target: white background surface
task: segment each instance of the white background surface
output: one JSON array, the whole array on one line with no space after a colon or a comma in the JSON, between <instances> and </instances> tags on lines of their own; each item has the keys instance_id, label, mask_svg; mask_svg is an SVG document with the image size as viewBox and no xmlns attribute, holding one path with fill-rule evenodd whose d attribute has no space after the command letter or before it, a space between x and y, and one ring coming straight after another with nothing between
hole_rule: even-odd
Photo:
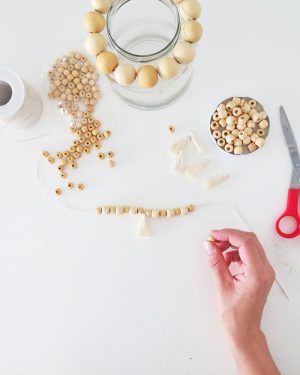
<instances>
[{"instance_id":1,"label":"white background surface","mask_svg":"<svg viewBox=\"0 0 300 375\"><path fill-rule=\"evenodd\" d=\"M100 218L90 213L78 213L66 209L45 198L45 189L40 189L36 176L37 161L47 138L25 143L0 143L1 164L0 311L0 375L44 374L58 375L95 374L154 375L235 374L214 310L212 285L202 244L209 226L239 225L229 208L206 208L187 218L155 223L152 227L155 237L145 241L135 238L136 222L128 218ZM115 98L104 78L100 80L103 97L98 106L99 117L113 132L109 147L116 151L118 168L110 171L96 163L95 168L103 183L101 191L76 195L75 203L80 207L93 207L100 203L138 204L148 206L170 206L189 203L227 202L236 208L251 229L257 232L267 251L290 298L286 299L275 284L265 312L264 327L274 356L283 374L296 375L300 373L299 318L300 311L299 240L283 241L274 232L274 221L284 207L291 171L291 165L280 127L278 106L284 104L300 144L299 116L300 66L299 40L300 28L298 17L300 7L297 1L203 1L202 21L205 33L198 50L193 83L188 93L172 107L158 112L145 113L128 108ZM81 18L90 7L88 1L77 2L61 1L42 2L29 0L0 3L0 65L13 69L29 80L28 68L33 65L36 72L45 71L55 58L71 50L81 50L85 34L81 26ZM214 148L208 136L207 127L211 113L220 101L232 95L249 96L257 99L264 105L271 121L271 129L267 144L263 150L245 158L227 157ZM231 180L208 193L202 190L200 180L193 184L181 177L171 175L167 148L172 141L184 135L191 129L196 129L206 147L210 165L207 174L230 172ZM167 133L167 127L171 122L178 129L173 139ZM87 175L85 180L92 191L94 178ZM49 167L49 179L54 175Z\"/></svg>"}]
</instances>

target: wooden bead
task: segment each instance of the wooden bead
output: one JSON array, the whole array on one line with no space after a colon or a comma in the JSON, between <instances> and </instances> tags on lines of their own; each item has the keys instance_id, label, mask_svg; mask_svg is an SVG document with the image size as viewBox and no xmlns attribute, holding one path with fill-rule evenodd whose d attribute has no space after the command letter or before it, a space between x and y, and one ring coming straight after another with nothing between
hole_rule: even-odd
<instances>
[{"instance_id":1,"label":"wooden bead","mask_svg":"<svg viewBox=\"0 0 300 375\"><path fill-rule=\"evenodd\" d=\"M233 124L229 125L227 125L226 127L226 131L227 129L230 133L231 132L235 129L235 125Z\"/></svg>"},{"instance_id":2,"label":"wooden bead","mask_svg":"<svg viewBox=\"0 0 300 375\"><path fill-rule=\"evenodd\" d=\"M171 134L173 134L175 131L175 127L173 126L169 126L168 128L168 132Z\"/></svg>"},{"instance_id":3,"label":"wooden bead","mask_svg":"<svg viewBox=\"0 0 300 375\"><path fill-rule=\"evenodd\" d=\"M184 207L180 209L180 212L181 216L186 216L188 213L188 208L186 207Z\"/></svg>"},{"instance_id":4,"label":"wooden bead","mask_svg":"<svg viewBox=\"0 0 300 375\"><path fill-rule=\"evenodd\" d=\"M100 153L99 152L98 157L100 160L104 160L105 158L105 154L104 153Z\"/></svg>"},{"instance_id":5,"label":"wooden bead","mask_svg":"<svg viewBox=\"0 0 300 375\"><path fill-rule=\"evenodd\" d=\"M259 135L255 133L253 133L250 138L253 143L254 141L254 144L259 137Z\"/></svg>"},{"instance_id":6,"label":"wooden bead","mask_svg":"<svg viewBox=\"0 0 300 375\"><path fill-rule=\"evenodd\" d=\"M210 126L213 131L220 129L219 128L219 123L215 121L212 121Z\"/></svg>"},{"instance_id":7,"label":"wooden bead","mask_svg":"<svg viewBox=\"0 0 300 375\"><path fill-rule=\"evenodd\" d=\"M246 126L247 124L247 127L252 129L256 127L256 125L254 121L252 120L248 120Z\"/></svg>"},{"instance_id":8,"label":"wooden bead","mask_svg":"<svg viewBox=\"0 0 300 375\"><path fill-rule=\"evenodd\" d=\"M226 127L226 119L220 119L222 120L218 120L220 121L218 122L220 126L224 127L222 128Z\"/></svg>"},{"instance_id":9,"label":"wooden bead","mask_svg":"<svg viewBox=\"0 0 300 375\"><path fill-rule=\"evenodd\" d=\"M152 210L152 218L159 218L160 215L159 210Z\"/></svg>"},{"instance_id":10,"label":"wooden bead","mask_svg":"<svg viewBox=\"0 0 300 375\"><path fill-rule=\"evenodd\" d=\"M123 207L119 206L117 207L116 208L116 214L119 215L123 215L124 214L124 210Z\"/></svg>"},{"instance_id":11,"label":"wooden bead","mask_svg":"<svg viewBox=\"0 0 300 375\"><path fill-rule=\"evenodd\" d=\"M254 100L252 99L250 100L249 100L248 104L249 104L251 108L255 108L257 104L258 103Z\"/></svg>"},{"instance_id":12,"label":"wooden bead","mask_svg":"<svg viewBox=\"0 0 300 375\"><path fill-rule=\"evenodd\" d=\"M228 130L224 130L222 133L222 138L226 139L226 137L230 134Z\"/></svg>"},{"instance_id":13,"label":"wooden bead","mask_svg":"<svg viewBox=\"0 0 300 375\"><path fill-rule=\"evenodd\" d=\"M258 138L255 142L256 146L260 148L264 146L265 144L265 140L262 138Z\"/></svg>"},{"instance_id":14,"label":"wooden bead","mask_svg":"<svg viewBox=\"0 0 300 375\"><path fill-rule=\"evenodd\" d=\"M259 113L254 113L252 116L252 120L256 123L260 123L258 122L262 121L262 117Z\"/></svg>"},{"instance_id":15,"label":"wooden bead","mask_svg":"<svg viewBox=\"0 0 300 375\"><path fill-rule=\"evenodd\" d=\"M181 215L181 209L179 208L175 208L174 211L176 216Z\"/></svg>"},{"instance_id":16,"label":"wooden bead","mask_svg":"<svg viewBox=\"0 0 300 375\"><path fill-rule=\"evenodd\" d=\"M114 153L111 151L110 150L107 154L107 155L109 158L113 158L114 157Z\"/></svg>"},{"instance_id":17,"label":"wooden bead","mask_svg":"<svg viewBox=\"0 0 300 375\"><path fill-rule=\"evenodd\" d=\"M110 8L112 4L112 0L91 0L91 4L93 8L94 9L101 13L107 13Z\"/></svg>"},{"instance_id":18,"label":"wooden bead","mask_svg":"<svg viewBox=\"0 0 300 375\"><path fill-rule=\"evenodd\" d=\"M223 148L225 146L226 142L224 138L221 138L217 140L217 143L219 147Z\"/></svg>"},{"instance_id":19,"label":"wooden bead","mask_svg":"<svg viewBox=\"0 0 300 375\"><path fill-rule=\"evenodd\" d=\"M243 154L243 148L241 146L238 146L234 147L234 153L235 155L239 155Z\"/></svg>"},{"instance_id":20,"label":"wooden bead","mask_svg":"<svg viewBox=\"0 0 300 375\"><path fill-rule=\"evenodd\" d=\"M221 138L222 135L220 131L217 130L213 132L213 136L216 140L217 139Z\"/></svg>"},{"instance_id":21,"label":"wooden bead","mask_svg":"<svg viewBox=\"0 0 300 375\"><path fill-rule=\"evenodd\" d=\"M239 106L241 103L241 99L238 97L233 97L232 102L235 102L236 106Z\"/></svg>"},{"instance_id":22,"label":"wooden bead","mask_svg":"<svg viewBox=\"0 0 300 375\"><path fill-rule=\"evenodd\" d=\"M233 129L231 133L235 138L238 137L239 131L238 129Z\"/></svg>"},{"instance_id":23,"label":"wooden bead","mask_svg":"<svg viewBox=\"0 0 300 375\"><path fill-rule=\"evenodd\" d=\"M256 144L253 142L248 145L248 149L250 152L254 152L257 148Z\"/></svg>"},{"instance_id":24,"label":"wooden bead","mask_svg":"<svg viewBox=\"0 0 300 375\"><path fill-rule=\"evenodd\" d=\"M259 113L263 121L264 120L268 117L267 116L266 113L263 111Z\"/></svg>"},{"instance_id":25,"label":"wooden bead","mask_svg":"<svg viewBox=\"0 0 300 375\"><path fill-rule=\"evenodd\" d=\"M167 210L163 210L165 209L159 211L159 216L162 217L166 217L167 215Z\"/></svg>"},{"instance_id":26,"label":"wooden bead","mask_svg":"<svg viewBox=\"0 0 300 375\"><path fill-rule=\"evenodd\" d=\"M251 142L251 138L250 137L246 135L244 139L243 140L243 144L245 145L249 145Z\"/></svg>"},{"instance_id":27,"label":"wooden bead","mask_svg":"<svg viewBox=\"0 0 300 375\"><path fill-rule=\"evenodd\" d=\"M103 133L103 134L105 138L109 138L111 136L111 132L109 130L105 130Z\"/></svg>"},{"instance_id":28,"label":"wooden bead","mask_svg":"<svg viewBox=\"0 0 300 375\"><path fill-rule=\"evenodd\" d=\"M67 174L63 172L60 174L60 176L61 178L66 179L67 178Z\"/></svg>"},{"instance_id":29,"label":"wooden bead","mask_svg":"<svg viewBox=\"0 0 300 375\"><path fill-rule=\"evenodd\" d=\"M250 105L246 103L247 104L243 104L245 105L241 107L243 113L249 113L251 109Z\"/></svg>"},{"instance_id":30,"label":"wooden bead","mask_svg":"<svg viewBox=\"0 0 300 375\"><path fill-rule=\"evenodd\" d=\"M102 52L106 49L106 41L104 37L101 34L97 33L92 33L88 35L85 41L85 47L87 52L92 55L96 56Z\"/></svg>"},{"instance_id":31,"label":"wooden bead","mask_svg":"<svg viewBox=\"0 0 300 375\"><path fill-rule=\"evenodd\" d=\"M191 43L195 43L199 41L201 39L203 32L203 31L202 27L200 23L194 20L190 20L186 22L182 27L181 33L184 40Z\"/></svg>"},{"instance_id":32,"label":"wooden bead","mask_svg":"<svg viewBox=\"0 0 300 375\"><path fill-rule=\"evenodd\" d=\"M43 151L42 154L43 156L48 158L50 154L49 153L48 151Z\"/></svg>"},{"instance_id":33,"label":"wooden bead","mask_svg":"<svg viewBox=\"0 0 300 375\"><path fill-rule=\"evenodd\" d=\"M81 183L80 182L77 186L79 190L82 190L80 191L84 190L84 185Z\"/></svg>"},{"instance_id":34,"label":"wooden bead","mask_svg":"<svg viewBox=\"0 0 300 375\"><path fill-rule=\"evenodd\" d=\"M180 12L183 18L187 20L191 20L196 19L201 15L201 8L200 3L196 0L183 0L180 4Z\"/></svg>"},{"instance_id":35,"label":"wooden bead","mask_svg":"<svg viewBox=\"0 0 300 375\"><path fill-rule=\"evenodd\" d=\"M96 61L96 65L99 70L104 74L109 74L113 72L117 67L119 63L118 58L114 53L106 51L104 51L98 55Z\"/></svg>"},{"instance_id":36,"label":"wooden bead","mask_svg":"<svg viewBox=\"0 0 300 375\"><path fill-rule=\"evenodd\" d=\"M168 209L167 212L167 217L170 218L175 216L175 212L174 209Z\"/></svg>"},{"instance_id":37,"label":"wooden bead","mask_svg":"<svg viewBox=\"0 0 300 375\"><path fill-rule=\"evenodd\" d=\"M228 116L226 119L226 124L229 125L233 125L231 124L235 125L236 123L236 117L234 116Z\"/></svg>"},{"instance_id":38,"label":"wooden bead","mask_svg":"<svg viewBox=\"0 0 300 375\"><path fill-rule=\"evenodd\" d=\"M225 147L225 151L229 153L232 153L233 149L233 145L226 144Z\"/></svg>"},{"instance_id":39,"label":"wooden bead","mask_svg":"<svg viewBox=\"0 0 300 375\"><path fill-rule=\"evenodd\" d=\"M102 213L102 207L97 207L96 210L96 214L101 215Z\"/></svg>"},{"instance_id":40,"label":"wooden bead","mask_svg":"<svg viewBox=\"0 0 300 375\"><path fill-rule=\"evenodd\" d=\"M60 188L56 188L55 190L55 194L58 196L60 196L62 194L62 190Z\"/></svg>"},{"instance_id":41,"label":"wooden bead","mask_svg":"<svg viewBox=\"0 0 300 375\"><path fill-rule=\"evenodd\" d=\"M91 33L98 33L102 31L104 29L105 25L105 20L102 14L96 11L93 11L89 12L85 15L83 20L83 24L86 30Z\"/></svg>"},{"instance_id":42,"label":"wooden bead","mask_svg":"<svg viewBox=\"0 0 300 375\"><path fill-rule=\"evenodd\" d=\"M265 135L265 131L263 129L259 129L257 132L257 133L259 137L263 137Z\"/></svg>"},{"instance_id":43,"label":"wooden bead","mask_svg":"<svg viewBox=\"0 0 300 375\"><path fill-rule=\"evenodd\" d=\"M234 146L238 147L243 145L243 141L241 139L237 138L236 138L234 142Z\"/></svg>"},{"instance_id":44,"label":"wooden bead","mask_svg":"<svg viewBox=\"0 0 300 375\"><path fill-rule=\"evenodd\" d=\"M151 65L144 65L139 68L139 69L137 73L137 77L139 84L142 88L150 88L154 87L157 83L158 79L158 73L156 69Z\"/></svg>"},{"instance_id":45,"label":"wooden bead","mask_svg":"<svg viewBox=\"0 0 300 375\"><path fill-rule=\"evenodd\" d=\"M120 64L116 69L114 73L114 78L116 82L122 86L129 86L134 82L136 78L136 74L137 74L135 69L132 65L128 64Z\"/></svg>"},{"instance_id":46,"label":"wooden bead","mask_svg":"<svg viewBox=\"0 0 300 375\"><path fill-rule=\"evenodd\" d=\"M178 74L179 70L179 66L177 62L171 57L166 57L168 56L164 57L158 62L158 66L157 69L160 76L164 79L171 79L175 77Z\"/></svg>"},{"instance_id":47,"label":"wooden bead","mask_svg":"<svg viewBox=\"0 0 300 375\"><path fill-rule=\"evenodd\" d=\"M138 212L138 208L132 207L130 207L129 211L129 215L136 215Z\"/></svg>"},{"instance_id":48,"label":"wooden bead","mask_svg":"<svg viewBox=\"0 0 300 375\"><path fill-rule=\"evenodd\" d=\"M232 111L233 115L236 117L240 116L242 113L242 109L239 107L235 107Z\"/></svg>"},{"instance_id":49,"label":"wooden bead","mask_svg":"<svg viewBox=\"0 0 300 375\"><path fill-rule=\"evenodd\" d=\"M262 120L259 124L259 128L264 129L266 129L269 125L268 121L264 120Z\"/></svg>"},{"instance_id":50,"label":"wooden bead","mask_svg":"<svg viewBox=\"0 0 300 375\"><path fill-rule=\"evenodd\" d=\"M214 113L212 117L214 121L220 121L220 116L218 112L214 112Z\"/></svg>"},{"instance_id":51,"label":"wooden bead","mask_svg":"<svg viewBox=\"0 0 300 375\"><path fill-rule=\"evenodd\" d=\"M189 64L194 60L196 52L195 51L194 47L189 43L185 41L180 41L175 47L173 51L174 57L178 63L183 64Z\"/></svg>"},{"instance_id":52,"label":"wooden bead","mask_svg":"<svg viewBox=\"0 0 300 375\"><path fill-rule=\"evenodd\" d=\"M254 132L253 131L251 128L247 127L244 129L245 134L247 134L248 136L252 136L250 135Z\"/></svg>"},{"instance_id":53,"label":"wooden bead","mask_svg":"<svg viewBox=\"0 0 300 375\"><path fill-rule=\"evenodd\" d=\"M236 137L234 135L230 134L226 137L226 140L227 144L231 144L230 145L234 143Z\"/></svg>"},{"instance_id":54,"label":"wooden bead","mask_svg":"<svg viewBox=\"0 0 300 375\"><path fill-rule=\"evenodd\" d=\"M231 111L236 107L237 107L238 104L233 100L231 101L229 101L226 105L226 109L230 111Z\"/></svg>"},{"instance_id":55,"label":"wooden bead","mask_svg":"<svg viewBox=\"0 0 300 375\"><path fill-rule=\"evenodd\" d=\"M52 164L56 161L55 160L54 158L49 156L48 159L47 159L50 164Z\"/></svg>"},{"instance_id":56,"label":"wooden bead","mask_svg":"<svg viewBox=\"0 0 300 375\"><path fill-rule=\"evenodd\" d=\"M67 184L68 188L73 189L74 187L74 183L72 182L70 182Z\"/></svg>"},{"instance_id":57,"label":"wooden bead","mask_svg":"<svg viewBox=\"0 0 300 375\"><path fill-rule=\"evenodd\" d=\"M108 162L110 168L113 168L115 165L116 164L114 160L110 159Z\"/></svg>"}]
</instances>

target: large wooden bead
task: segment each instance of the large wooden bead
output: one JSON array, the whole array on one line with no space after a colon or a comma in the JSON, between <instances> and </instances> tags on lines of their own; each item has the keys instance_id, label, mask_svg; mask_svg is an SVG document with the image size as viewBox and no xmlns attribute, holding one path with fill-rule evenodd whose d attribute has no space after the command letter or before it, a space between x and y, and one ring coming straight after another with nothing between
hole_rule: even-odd
<instances>
[{"instance_id":1,"label":"large wooden bead","mask_svg":"<svg viewBox=\"0 0 300 375\"><path fill-rule=\"evenodd\" d=\"M112 0L91 0L91 4L93 8L94 9L102 13L107 13L111 6L112 2Z\"/></svg>"},{"instance_id":2,"label":"large wooden bead","mask_svg":"<svg viewBox=\"0 0 300 375\"><path fill-rule=\"evenodd\" d=\"M83 23L84 26L87 31L92 33L96 33L100 32L104 29L105 25L105 20L102 14L96 11L93 11L89 12L84 16Z\"/></svg>"},{"instance_id":3,"label":"large wooden bead","mask_svg":"<svg viewBox=\"0 0 300 375\"><path fill-rule=\"evenodd\" d=\"M156 69L151 65L144 65L137 71L137 76L139 84L142 88L150 88L154 87L157 83L158 79L158 73Z\"/></svg>"},{"instance_id":4,"label":"large wooden bead","mask_svg":"<svg viewBox=\"0 0 300 375\"><path fill-rule=\"evenodd\" d=\"M178 73L179 71L179 66L177 62L171 57L164 57L159 61L158 66L158 72L161 77L165 79L171 79L175 77Z\"/></svg>"},{"instance_id":5,"label":"large wooden bead","mask_svg":"<svg viewBox=\"0 0 300 375\"><path fill-rule=\"evenodd\" d=\"M180 10L181 14L184 19L189 20L197 19L201 14L201 8L200 3L196 0L184 0L184 1L180 3Z\"/></svg>"},{"instance_id":6,"label":"large wooden bead","mask_svg":"<svg viewBox=\"0 0 300 375\"><path fill-rule=\"evenodd\" d=\"M203 31L202 27L200 23L194 20L188 20L182 27L182 36L184 40L191 43L195 43L199 41L201 39L203 32Z\"/></svg>"},{"instance_id":7,"label":"large wooden bead","mask_svg":"<svg viewBox=\"0 0 300 375\"><path fill-rule=\"evenodd\" d=\"M112 52L104 51L97 56L96 63L97 68L104 74L109 74L111 73L117 68L118 64L118 60L117 56L113 53Z\"/></svg>"},{"instance_id":8,"label":"large wooden bead","mask_svg":"<svg viewBox=\"0 0 300 375\"><path fill-rule=\"evenodd\" d=\"M134 67L132 65L128 64L120 64L116 69L114 73L114 77L116 82L121 85L123 86L127 86L131 85L134 81L136 77L136 71Z\"/></svg>"},{"instance_id":9,"label":"large wooden bead","mask_svg":"<svg viewBox=\"0 0 300 375\"><path fill-rule=\"evenodd\" d=\"M94 55L96 56L102 52L106 49L106 41L104 37L101 34L97 33L92 33L88 35L85 41L85 46L86 50L89 54Z\"/></svg>"},{"instance_id":10,"label":"large wooden bead","mask_svg":"<svg viewBox=\"0 0 300 375\"><path fill-rule=\"evenodd\" d=\"M193 46L189 43L184 41L180 41L175 47L173 53L176 60L178 62L181 64L189 64L194 60L195 56L195 50Z\"/></svg>"}]
</instances>

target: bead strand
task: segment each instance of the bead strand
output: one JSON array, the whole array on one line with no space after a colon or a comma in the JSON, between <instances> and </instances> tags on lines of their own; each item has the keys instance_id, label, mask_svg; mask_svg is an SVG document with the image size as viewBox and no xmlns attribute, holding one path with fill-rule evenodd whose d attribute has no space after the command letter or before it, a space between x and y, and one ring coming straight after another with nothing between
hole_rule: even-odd
<instances>
[{"instance_id":1,"label":"bead strand","mask_svg":"<svg viewBox=\"0 0 300 375\"><path fill-rule=\"evenodd\" d=\"M100 206L96 208L96 213L99 215L103 214L107 215L111 214L122 215L128 214L132 216L135 215L144 215L150 218L161 218L165 217L170 218L177 216L185 216L194 211L196 207L191 204L187 206L167 209L147 209L142 207L122 206Z\"/></svg>"}]
</instances>

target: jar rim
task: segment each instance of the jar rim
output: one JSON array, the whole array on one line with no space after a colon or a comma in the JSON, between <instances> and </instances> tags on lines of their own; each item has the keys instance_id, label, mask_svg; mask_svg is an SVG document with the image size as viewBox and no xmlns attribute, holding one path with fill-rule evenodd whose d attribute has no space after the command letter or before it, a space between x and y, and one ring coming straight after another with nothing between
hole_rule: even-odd
<instances>
[{"instance_id":1,"label":"jar rim","mask_svg":"<svg viewBox=\"0 0 300 375\"><path fill-rule=\"evenodd\" d=\"M180 33L181 27L181 21L179 12L177 4L172 0L157 0L166 5L172 13L175 19L177 25L174 36L171 39L163 48L155 52L148 54L138 54L132 53L121 47L116 41L112 35L111 31L111 27L112 19L119 9L132 0L114 0L112 5L107 14L107 19L106 26L108 37L113 48L119 53L129 60L137 62L149 62L157 59L167 54L174 48L178 41Z\"/></svg>"}]
</instances>

